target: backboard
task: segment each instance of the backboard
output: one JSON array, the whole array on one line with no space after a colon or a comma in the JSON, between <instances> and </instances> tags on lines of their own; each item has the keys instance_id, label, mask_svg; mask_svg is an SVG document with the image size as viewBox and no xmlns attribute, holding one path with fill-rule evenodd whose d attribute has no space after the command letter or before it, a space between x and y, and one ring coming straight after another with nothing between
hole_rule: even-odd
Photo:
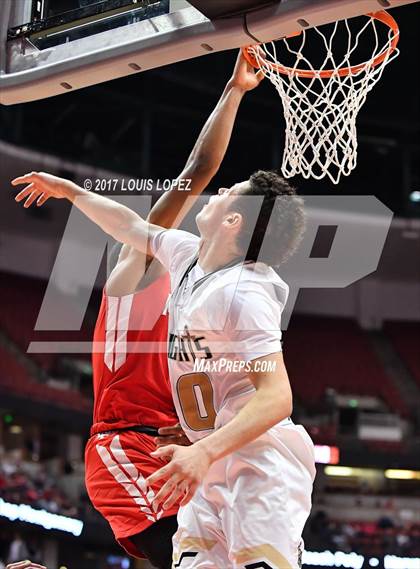
<instances>
[{"instance_id":1,"label":"backboard","mask_svg":"<svg viewBox=\"0 0 420 569\"><path fill-rule=\"evenodd\" d=\"M60 94L131 74L184 60L260 42L264 42L294 33L299 30L385 8L391 8L412 3L419 0L304 0L160 0L50 0L2 0L2 10L0 16L0 103L7 105L36 100Z\"/></svg>"}]
</instances>

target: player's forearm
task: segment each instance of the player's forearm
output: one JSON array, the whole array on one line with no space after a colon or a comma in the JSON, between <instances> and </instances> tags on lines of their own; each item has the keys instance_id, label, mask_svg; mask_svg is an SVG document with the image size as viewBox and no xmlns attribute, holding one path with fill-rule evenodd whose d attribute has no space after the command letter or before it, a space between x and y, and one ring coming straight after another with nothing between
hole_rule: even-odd
<instances>
[{"instance_id":1,"label":"player's forearm","mask_svg":"<svg viewBox=\"0 0 420 569\"><path fill-rule=\"evenodd\" d=\"M66 197L70 201L81 211L104 231L118 241L129 245L142 252L147 252L148 234L149 224L145 221L137 214L125 206L100 195L84 190L75 184L71 183L66 191Z\"/></svg>"},{"instance_id":2,"label":"player's forearm","mask_svg":"<svg viewBox=\"0 0 420 569\"><path fill-rule=\"evenodd\" d=\"M258 389L252 398L230 422L213 433L195 444L202 446L212 462L234 452L262 435L272 427L284 419L290 416L292 411L292 403L291 394L288 389L280 389L276 386L268 386L268 388L262 387Z\"/></svg>"},{"instance_id":3,"label":"player's forearm","mask_svg":"<svg viewBox=\"0 0 420 569\"><path fill-rule=\"evenodd\" d=\"M152 209L148 217L149 222L165 227L177 227L193 205L193 200L187 200L193 196L199 195L208 185L218 170L225 155L231 136L238 109L243 96L244 91L231 83L228 83L216 107L205 124L188 159L184 169L179 178L180 185L186 179L190 180L189 191L182 191L178 185L162 196Z\"/></svg>"},{"instance_id":4,"label":"player's forearm","mask_svg":"<svg viewBox=\"0 0 420 569\"><path fill-rule=\"evenodd\" d=\"M217 171L225 155L231 136L237 113L245 91L236 85L230 80L226 86L221 97L212 113L205 124L199 136L187 162L187 167L192 167L210 170Z\"/></svg>"},{"instance_id":5,"label":"player's forearm","mask_svg":"<svg viewBox=\"0 0 420 569\"><path fill-rule=\"evenodd\" d=\"M149 220L158 225L168 227L173 227L179 224L192 206L194 201L188 198L198 195L205 189L218 170L224 158L231 136L234 124L241 101L245 93L257 87L262 78L246 61L241 53L239 53L232 76L225 88L215 108L202 129L195 145L179 178L179 184L160 198L150 213ZM184 179L189 179L191 183L188 192L180 191L180 185Z\"/></svg>"}]
</instances>

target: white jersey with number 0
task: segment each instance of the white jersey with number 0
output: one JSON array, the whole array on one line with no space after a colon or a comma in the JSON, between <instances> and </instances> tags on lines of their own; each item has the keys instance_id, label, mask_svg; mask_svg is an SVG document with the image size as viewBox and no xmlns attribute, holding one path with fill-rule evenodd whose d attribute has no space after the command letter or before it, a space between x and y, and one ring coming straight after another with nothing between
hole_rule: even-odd
<instances>
[{"instance_id":1,"label":"white jersey with number 0","mask_svg":"<svg viewBox=\"0 0 420 569\"><path fill-rule=\"evenodd\" d=\"M281 350L281 314L288 295L288 286L280 278L273 269L262 263L238 263L205 275L197 262L199 238L187 232L176 230L167 230L159 233L152 241L152 249L155 255L170 273L172 294L169 303L169 369L176 409L183 428L192 442L201 438L223 422L222 417L238 406L242 407L255 390L249 378L250 361Z\"/></svg>"},{"instance_id":2,"label":"white jersey with number 0","mask_svg":"<svg viewBox=\"0 0 420 569\"><path fill-rule=\"evenodd\" d=\"M230 421L247 402L255 391L245 365L251 361L281 350L280 319L288 294L288 287L273 270L261 263L236 264L205 275L197 262L199 238L183 231L167 230L158 234L151 245L155 255L170 272L172 291L170 303L169 346L169 367L175 404L180 421L189 438L194 441ZM301 534L311 507L312 482L315 474L313 444L303 427L285 419L252 442L213 463L191 501L180 509L178 515L178 530L173 539L174 550L173 567L183 569L297 569L301 567L302 547Z\"/></svg>"}]
</instances>

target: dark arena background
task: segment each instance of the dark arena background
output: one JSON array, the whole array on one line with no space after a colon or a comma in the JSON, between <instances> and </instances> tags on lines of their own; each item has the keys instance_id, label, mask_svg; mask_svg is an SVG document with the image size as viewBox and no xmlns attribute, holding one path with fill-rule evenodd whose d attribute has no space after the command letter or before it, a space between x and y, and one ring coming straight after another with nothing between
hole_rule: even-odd
<instances>
[{"instance_id":1,"label":"dark arena background","mask_svg":"<svg viewBox=\"0 0 420 569\"><path fill-rule=\"evenodd\" d=\"M128 76L40 100L0 107L0 569L12 561L29 558L52 569L146 569L152 565L129 558L115 543L110 528L90 504L84 485L84 446L89 435L92 407L90 343L106 273L106 253L87 232L67 238L65 256L58 255L69 220L70 206L54 199L41 208L24 210L15 204L10 179L27 171L41 170L74 180L95 179L111 180L97 189L107 195L136 195L136 190L121 191L121 180L154 180L155 188L149 195L159 197L158 181L175 178L181 171L196 138L233 68L236 49L155 68ZM336 186L325 180L292 179L302 196L375 196L395 214L376 270L346 287L302 286L282 342L294 396L294 421L304 425L317 445L317 470L312 513L305 530L304 568L420 569L420 87L418 74L420 5L416 3L391 10L401 30L400 56L389 65L358 116L358 168ZM284 123L281 101L267 80L242 103L226 159L206 194L248 178L256 169L280 169L284 142ZM86 17L82 10L94 6L98 15L107 3L82 0L54 0L38 2L29 18L38 31L34 46L48 50L63 38L42 36L42 20L79 10L74 19ZM124 12L111 26L118 27L183 8L188 2L141 2L143 13ZM321 262L328 257L339 221L334 221L319 230L311 256ZM60 309L50 315L51 326L36 323L53 269L55 277L52 294ZM376 222L362 210L348 213L362 229ZM69 32L66 42L78 41L85 33L77 27ZM111 28L97 18L95 34ZM77 315L81 303L87 304L82 323ZM363 248L353 251L354 257L363 256ZM336 215L346 223L345 210ZM213 4L222 9L230 0ZM118 191L113 191L113 180L119 180Z\"/></svg>"}]
</instances>

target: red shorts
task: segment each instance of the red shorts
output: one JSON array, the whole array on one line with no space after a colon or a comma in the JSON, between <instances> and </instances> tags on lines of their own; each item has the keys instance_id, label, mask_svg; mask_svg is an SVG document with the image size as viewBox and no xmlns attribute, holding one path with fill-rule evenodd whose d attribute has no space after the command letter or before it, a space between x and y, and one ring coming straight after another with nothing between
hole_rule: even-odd
<instances>
[{"instance_id":1,"label":"red shorts","mask_svg":"<svg viewBox=\"0 0 420 569\"><path fill-rule=\"evenodd\" d=\"M85 481L88 494L93 505L109 523L118 542L128 553L136 557L143 556L128 538L143 531L159 519L177 514L180 505L175 505L169 510L154 512L151 505L153 499L163 482L161 481L151 487L146 486L145 479L165 464L161 459L153 457L149 454L157 448L151 436L129 431L117 433L95 435L88 440L85 452L85 462L86 468Z\"/></svg>"}]
</instances>

